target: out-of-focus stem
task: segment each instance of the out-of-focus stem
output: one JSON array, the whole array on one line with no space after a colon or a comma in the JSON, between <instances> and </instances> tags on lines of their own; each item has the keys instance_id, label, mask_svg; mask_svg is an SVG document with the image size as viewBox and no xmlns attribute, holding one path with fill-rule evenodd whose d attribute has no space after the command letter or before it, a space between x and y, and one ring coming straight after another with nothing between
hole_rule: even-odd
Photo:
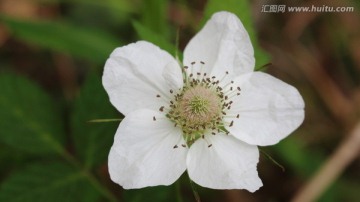
<instances>
[{"instance_id":1,"label":"out-of-focus stem","mask_svg":"<svg viewBox=\"0 0 360 202\"><path fill-rule=\"evenodd\" d=\"M323 192L342 172L360 153L360 122L358 122L350 134L341 144L334 153L317 173L308 183L308 184L301 189L295 196L291 202L308 202L315 201Z\"/></svg>"}]
</instances>

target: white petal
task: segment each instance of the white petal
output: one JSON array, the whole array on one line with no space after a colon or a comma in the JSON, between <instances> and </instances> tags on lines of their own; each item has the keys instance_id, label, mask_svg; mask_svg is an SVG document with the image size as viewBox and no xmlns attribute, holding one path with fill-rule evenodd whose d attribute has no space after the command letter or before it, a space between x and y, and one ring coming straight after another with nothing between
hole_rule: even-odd
<instances>
[{"instance_id":1,"label":"white petal","mask_svg":"<svg viewBox=\"0 0 360 202\"><path fill-rule=\"evenodd\" d=\"M219 12L214 14L199 33L193 38L191 40L184 50L184 65L191 66L191 62L196 62L197 65L201 61L205 62L203 70L209 74L221 78L227 70L231 74L239 75L240 74L253 71L255 63L253 48L248 34L238 17L231 13L227 12ZM199 72L200 65L198 65L194 68Z\"/></svg>"},{"instance_id":2,"label":"white petal","mask_svg":"<svg viewBox=\"0 0 360 202\"><path fill-rule=\"evenodd\" d=\"M186 159L187 149L180 146L174 150L173 146L177 144L184 144L181 130L173 125L164 115L152 110L143 109L129 113L121 123L116 133L115 140L110 152L108 161L109 171L112 180L127 189L147 187L148 186L169 185L176 181L186 169ZM156 121L152 120L155 115Z\"/></svg>"},{"instance_id":3,"label":"white petal","mask_svg":"<svg viewBox=\"0 0 360 202\"><path fill-rule=\"evenodd\" d=\"M107 61L105 65L103 76L103 84L110 98L111 103L122 113L125 115L130 112L142 108L147 108L156 110L168 103L164 100L169 99L169 88L162 74L166 65L175 60L172 56L151 43L143 41L131 44L115 49ZM160 99L156 96L161 95Z\"/></svg>"},{"instance_id":4,"label":"white petal","mask_svg":"<svg viewBox=\"0 0 360 202\"><path fill-rule=\"evenodd\" d=\"M304 102L297 89L267 74L260 72L255 72L252 74L244 75L235 79L234 86L240 86L241 90L241 95L233 97L233 103L231 109L228 114L233 115L240 114L239 119L227 117L225 121L229 122L234 121L233 126L227 128L230 133L241 140L251 144L265 146L275 144L287 136L297 128L304 121Z\"/></svg>"},{"instance_id":5,"label":"white petal","mask_svg":"<svg viewBox=\"0 0 360 202\"><path fill-rule=\"evenodd\" d=\"M170 63L166 65L165 70L164 68L163 76L167 83L170 88L171 89L175 91L176 91L182 88L183 86L183 80L181 68L177 62L175 61L171 61Z\"/></svg>"},{"instance_id":6,"label":"white petal","mask_svg":"<svg viewBox=\"0 0 360 202\"><path fill-rule=\"evenodd\" d=\"M201 186L216 189L246 189L253 192L263 185L260 179L259 179L256 166L259 160L259 152L256 146L249 145L233 137L222 134L218 134L216 135L207 135L205 140L200 138L190 147L186 163L189 175L192 180ZM209 143L213 146L208 147Z\"/></svg>"}]
</instances>

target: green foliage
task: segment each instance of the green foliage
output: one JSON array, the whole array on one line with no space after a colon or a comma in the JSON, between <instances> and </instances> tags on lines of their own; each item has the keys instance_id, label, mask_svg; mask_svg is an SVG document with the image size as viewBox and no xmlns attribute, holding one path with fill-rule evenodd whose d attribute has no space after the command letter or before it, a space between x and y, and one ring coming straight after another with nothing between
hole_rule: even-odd
<instances>
[{"instance_id":1,"label":"green foliage","mask_svg":"<svg viewBox=\"0 0 360 202\"><path fill-rule=\"evenodd\" d=\"M290 137L282 141L278 144L273 147L275 150L277 155L283 159L287 164L291 170L293 170L296 174L304 179L309 178L325 163L326 156L321 153L317 151L310 151L304 147L302 143L298 140ZM331 202L342 201L346 199L346 201L353 201L357 199L358 191L360 188L360 186L348 180L342 179L334 183L321 197L318 201L321 202ZM345 192L349 194L344 195ZM346 187L346 189L343 188Z\"/></svg>"},{"instance_id":2,"label":"green foliage","mask_svg":"<svg viewBox=\"0 0 360 202\"><path fill-rule=\"evenodd\" d=\"M176 51L176 48L174 44L172 44L168 41L162 36L136 21L133 21L133 25L136 32L142 40L145 40L151 42L155 44L164 50L165 50L174 56Z\"/></svg>"},{"instance_id":3,"label":"green foliage","mask_svg":"<svg viewBox=\"0 0 360 202\"><path fill-rule=\"evenodd\" d=\"M167 21L168 0L153 0L151 1L143 1L141 14L141 24L148 29L166 39L168 38L169 33L169 29Z\"/></svg>"},{"instance_id":4,"label":"green foliage","mask_svg":"<svg viewBox=\"0 0 360 202\"><path fill-rule=\"evenodd\" d=\"M233 13L237 15L240 19L250 36L255 53L254 52L256 62L255 69L258 69L269 62L269 55L261 49L258 43L257 36L254 28L254 24L252 20L251 12L251 8L249 4L248 0L241 0L243 1L235 0L226 0L222 1L214 0L209 0L206 6L204 13L204 18L201 20L203 25L211 17L213 13L220 11L228 11Z\"/></svg>"},{"instance_id":5,"label":"green foliage","mask_svg":"<svg viewBox=\"0 0 360 202\"><path fill-rule=\"evenodd\" d=\"M70 54L76 56L84 58L96 63L103 63L104 61L115 47L120 45L121 43L111 35L100 30L91 29L77 26L65 22L45 21L35 21L21 20L5 16L0 16L0 21L4 23L16 37L30 43L54 50Z\"/></svg>"},{"instance_id":6,"label":"green foliage","mask_svg":"<svg viewBox=\"0 0 360 202\"><path fill-rule=\"evenodd\" d=\"M114 135L119 122L95 123L89 123L88 120L107 118L115 118L119 116L115 109L111 105L105 92L101 84L99 76L94 75L90 75L84 84L78 97L75 101L74 108L71 119L71 126L76 150L84 163L86 168L89 168L105 162L112 144Z\"/></svg>"},{"instance_id":7,"label":"green foliage","mask_svg":"<svg viewBox=\"0 0 360 202\"><path fill-rule=\"evenodd\" d=\"M1 94L0 99L0 115L1 119L0 124L0 141L19 149L29 152L38 154L59 153L63 152L64 133L63 128L63 123L59 112L50 97L36 85L24 78L10 74L2 74L0 77L0 90Z\"/></svg>"},{"instance_id":8,"label":"green foliage","mask_svg":"<svg viewBox=\"0 0 360 202\"><path fill-rule=\"evenodd\" d=\"M4 181L0 189L0 201L15 202L49 202L47 201L56 202L90 202L97 201L99 197L98 193L89 185L83 173L66 164L55 162L57 163L41 164L34 164L22 170L20 170Z\"/></svg>"},{"instance_id":9,"label":"green foliage","mask_svg":"<svg viewBox=\"0 0 360 202\"><path fill-rule=\"evenodd\" d=\"M158 202L167 201L175 201L176 193L174 187L176 186L166 186L168 187L162 186L158 186L156 187L152 187L144 188L140 190L129 190L124 193L124 201L131 202L138 202L149 201L151 198L151 201L160 201Z\"/></svg>"}]
</instances>

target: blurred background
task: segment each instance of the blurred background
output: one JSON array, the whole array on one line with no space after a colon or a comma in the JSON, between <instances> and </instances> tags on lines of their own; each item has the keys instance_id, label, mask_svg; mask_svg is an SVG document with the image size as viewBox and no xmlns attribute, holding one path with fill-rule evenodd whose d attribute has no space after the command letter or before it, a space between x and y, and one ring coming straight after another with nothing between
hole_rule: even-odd
<instances>
[{"instance_id":1,"label":"blurred background","mask_svg":"<svg viewBox=\"0 0 360 202\"><path fill-rule=\"evenodd\" d=\"M306 201L347 202L360 201L360 115L360 3L356 0L312 0L307 1L263 0L252 1L236 0L151 0L0 0L0 201L14 202L49 201L73 202L124 201L196 201L193 188L202 201ZM175 185L132 190L124 190L109 179L107 168L107 156L119 122L88 123L94 119L123 118L112 106L101 84L101 79L104 63L113 49L141 39L150 41L174 55L176 51L176 37L179 32L179 51L183 50L187 43L213 13L222 10L231 11L240 17L251 37L255 51L256 69L267 72L296 87L304 98L306 105L306 117L302 126L286 139L274 146L261 148L262 152L258 169L265 186L253 194L243 190L212 190L196 186L192 188L185 173ZM317 7L351 7L354 11L344 12L291 12L287 10L290 6ZM278 5L284 5L286 10L282 11Z\"/></svg>"}]
</instances>

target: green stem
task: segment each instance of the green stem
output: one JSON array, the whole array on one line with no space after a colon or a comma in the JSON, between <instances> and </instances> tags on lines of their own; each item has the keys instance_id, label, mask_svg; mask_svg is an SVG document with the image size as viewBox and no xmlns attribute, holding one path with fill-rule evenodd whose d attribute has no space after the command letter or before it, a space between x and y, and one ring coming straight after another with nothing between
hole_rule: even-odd
<instances>
[{"instance_id":1,"label":"green stem","mask_svg":"<svg viewBox=\"0 0 360 202\"><path fill-rule=\"evenodd\" d=\"M63 149L60 153L62 157L74 166L81 171L81 172L87 179L93 187L99 191L108 201L113 202L117 202L117 200L115 196L98 181L87 169L83 168L79 162L71 155L66 151L64 150Z\"/></svg>"},{"instance_id":2,"label":"green stem","mask_svg":"<svg viewBox=\"0 0 360 202\"><path fill-rule=\"evenodd\" d=\"M122 119L117 119L113 118L115 119L96 119L90 120L87 122L92 123L96 123L111 122L118 122L124 120Z\"/></svg>"},{"instance_id":3,"label":"green stem","mask_svg":"<svg viewBox=\"0 0 360 202\"><path fill-rule=\"evenodd\" d=\"M274 159L267 153L261 149L258 150L263 154L271 161L276 165L281 168L284 173L285 171L285 170L284 166L283 166Z\"/></svg>"}]
</instances>

